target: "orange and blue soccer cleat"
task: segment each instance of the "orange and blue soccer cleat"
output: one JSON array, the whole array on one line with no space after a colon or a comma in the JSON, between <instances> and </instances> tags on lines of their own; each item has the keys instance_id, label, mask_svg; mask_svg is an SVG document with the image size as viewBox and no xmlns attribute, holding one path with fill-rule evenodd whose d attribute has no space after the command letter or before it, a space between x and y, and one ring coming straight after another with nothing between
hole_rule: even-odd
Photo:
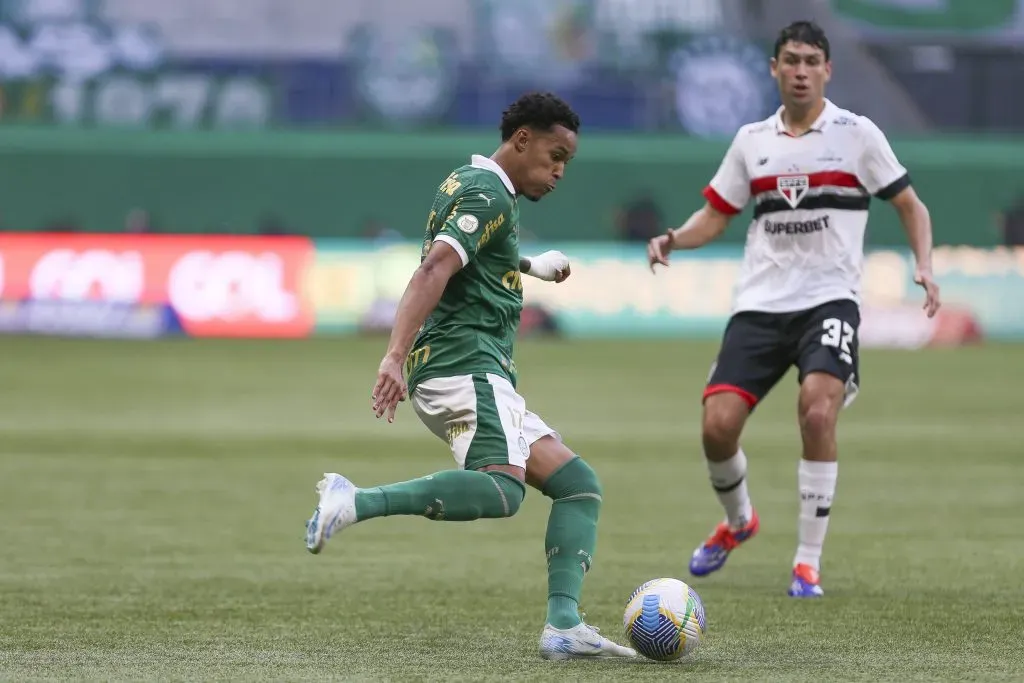
<instances>
[{"instance_id":1,"label":"orange and blue soccer cleat","mask_svg":"<svg viewBox=\"0 0 1024 683\"><path fill-rule=\"evenodd\" d=\"M809 598L818 597L822 597L824 593L823 589L819 586L820 580L819 571L806 564L797 564L794 568L792 574L792 580L788 592L789 597Z\"/></svg>"},{"instance_id":2,"label":"orange and blue soccer cleat","mask_svg":"<svg viewBox=\"0 0 1024 683\"><path fill-rule=\"evenodd\" d=\"M695 576L705 576L721 568L725 563L730 552L742 543L753 537L759 531L759 518L756 511L752 511L752 519L743 527L737 530L730 527L727 522L720 523L709 538L693 552L689 565L690 573Z\"/></svg>"}]
</instances>

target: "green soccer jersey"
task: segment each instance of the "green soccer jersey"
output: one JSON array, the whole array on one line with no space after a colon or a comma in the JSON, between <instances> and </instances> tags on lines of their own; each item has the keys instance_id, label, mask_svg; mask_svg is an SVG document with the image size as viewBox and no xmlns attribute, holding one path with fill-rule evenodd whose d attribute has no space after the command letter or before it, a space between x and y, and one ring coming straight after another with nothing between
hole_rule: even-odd
<instances>
[{"instance_id":1,"label":"green soccer jersey","mask_svg":"<svg viewBox=\"0 0 1024 683\"><path fill-rule=\"evenodd\" d=\"M459 253L463 266L449 281L437 306L425 322L407 359L405 368L410 392L421 382L430 378L481 373L494 373L507 378L515 387L516 375L513 359L513 347L519 324L523 298L518 249L519 211L513 186L501 168L491 159L474 154L471 163L452 172L440 186L430 212L424 237L421 263L435 242L444 241Z\"/></svg>"}]
</instances>

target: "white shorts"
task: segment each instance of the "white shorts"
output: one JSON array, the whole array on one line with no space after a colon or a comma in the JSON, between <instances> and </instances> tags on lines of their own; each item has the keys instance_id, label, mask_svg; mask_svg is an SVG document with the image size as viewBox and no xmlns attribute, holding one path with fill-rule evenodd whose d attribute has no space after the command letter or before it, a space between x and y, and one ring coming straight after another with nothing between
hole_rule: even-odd
<instances>
[{"instance_id":1,"label":"white shorts","mask_svg":"<svg viewBox=\"0 0 1024 683\"><path fill-rule=\"evenodd\" d=\"M411 397L411 402L416 413L432 433L448 443L459 468L475 470L488 465L512 465L525 468L532 444L547 435L559 437L540 417L526 409L525 399L517 393L509 381L500 375L488 373L434 378L426 380L417 385Z\"/></svg>"}]
</instances>

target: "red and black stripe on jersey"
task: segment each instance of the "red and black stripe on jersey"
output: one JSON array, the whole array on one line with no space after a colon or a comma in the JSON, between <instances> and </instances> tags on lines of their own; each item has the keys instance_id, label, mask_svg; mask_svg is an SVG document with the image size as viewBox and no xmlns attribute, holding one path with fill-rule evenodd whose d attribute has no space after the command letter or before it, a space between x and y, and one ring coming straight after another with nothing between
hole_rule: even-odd
<instances>
[{"instance_id":1,"label":"red and black stripe on jersey","mask_svg":"<svg viewBox=\"0 0 1024 683\"><path fill-rule=\"evenodd\" d=\"M754 213L755 219L767 214L797 210L808 210L825 209L855 211L867 211L870 204L870 196L855 175L840 171L822 171L817 173L767 176L752 179L750 183L751 198L755 202ZM807 176L808 184L804 195L795 208L782 195L778 187L779 178Z\"/></svg>"},{"instance_id":2,"label":"red and black stripe on jersey","mask_svg":"<svg viewBox=\"0 0 1024 683\"><path fill-rule=\"evenodd\" d=\"M813 173L758 177L752 180L750 184L751 199L755 202L754 215L755 219L767 214L797 210L812 210L825 209L851 211L867 211L870 205L871 196L854 174L841 171L822 171ZM805 174L808 179L808 186L804 195L795 209L782 195L778 187L779 178L798 177ZM880 198L890 199L911 183L907 174L875 194Z\"/></svg>"}]
</instances>

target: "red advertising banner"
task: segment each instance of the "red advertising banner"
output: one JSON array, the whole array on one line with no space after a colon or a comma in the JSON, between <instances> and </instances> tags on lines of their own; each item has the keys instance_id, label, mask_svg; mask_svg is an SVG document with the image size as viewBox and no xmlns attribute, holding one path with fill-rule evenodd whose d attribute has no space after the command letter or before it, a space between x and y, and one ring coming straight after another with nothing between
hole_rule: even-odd
<instances>
[{"instance_id":1,"label":"red advertising banner","mask_svg":"<svg viewBox=\"0 0 1024 683\"><path fill-rule=\"evenodd\" d=\"M0 235L0 301L99 301L132 304L165 304L173 307L187 333L194 336L245 337L306 337L314 327L314 312L301 291L302 281L315 253L311 240L297 237L5 233Z\"/></svg>"}]
</instances>

